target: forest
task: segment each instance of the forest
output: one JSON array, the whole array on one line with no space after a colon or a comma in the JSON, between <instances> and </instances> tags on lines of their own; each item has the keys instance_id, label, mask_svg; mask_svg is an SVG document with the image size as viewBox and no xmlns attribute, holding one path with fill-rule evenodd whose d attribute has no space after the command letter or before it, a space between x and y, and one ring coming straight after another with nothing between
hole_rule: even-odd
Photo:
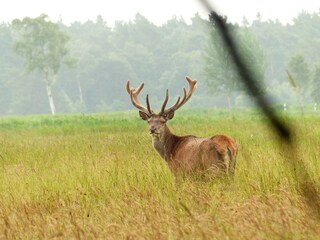
<instances>
[{"instance_id":1,"label":"forest","mask_svg":"<svg viewBox=\"0 0 320 240\"><path fill-rule=\"evenodd\" d=\"M188 23L182 18L174 17L159 27L137 12L134 20L129 22L118 21L112 28L98 15L95 21L75 22L67 25L62 22L51 22L48 16L42 15L37 18L16 19L10 23L0 22L0 115L16 115L62 113L89 113L119 111L132 109L128 94L125 90L126 82L129 78L135 87L142 82L146 83L142 94L143 99L149 93L152 108L159 108L165 96L165 90L169 89L170 103L183 94L182 89L186 84L184 77L188 75L198 80L198 87L191 102L186 107L221 108L227 107L234 108L252 107L252 103L241 85L227 53L221 44L214 24L196 14ZM313 13L301 12L291 23L285 25L276 20L262 20L262 16L258 14L255 20L250 24L244 17L242 24L229 24L237 40L240 49L250 68L254 69L263 89L270 96L270 103L275 106L281 106L285 103L289 106L313 106L320 101L320 11Z\"/></svg>"}]
</instances>

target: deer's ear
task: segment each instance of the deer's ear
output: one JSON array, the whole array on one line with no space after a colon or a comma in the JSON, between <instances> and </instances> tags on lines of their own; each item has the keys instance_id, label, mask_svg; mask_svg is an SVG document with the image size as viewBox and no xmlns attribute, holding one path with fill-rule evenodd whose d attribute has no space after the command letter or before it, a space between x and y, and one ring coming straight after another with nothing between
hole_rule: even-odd
<instances>
[{"instance_id":1,"label":"deer's ear","mask_svg":"<svg viewBox=\"0 0 320 240\"><path fill-rule=\"evenodd\" d=\"M140 117L144 120L148 120L150 116L146 113L142 111L139 111L139 113Z\"/></svg>"},{"instance_id":2,"label":"deer's ear","mask_svg":"<svg viewBox=\"0 0 320 240\"><path fill-rule=\"evenodd\" d=\"M165 114L164 118L167 120L171 120L174 116L174 111L169 112L166 116Z\"/></svg>"}]
</instances>

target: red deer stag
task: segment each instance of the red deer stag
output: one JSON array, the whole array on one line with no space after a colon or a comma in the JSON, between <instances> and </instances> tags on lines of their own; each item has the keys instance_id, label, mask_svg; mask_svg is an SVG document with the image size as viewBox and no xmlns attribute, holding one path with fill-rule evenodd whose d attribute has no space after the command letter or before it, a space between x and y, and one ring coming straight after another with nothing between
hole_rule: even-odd
<instances>
[{"instance_id":1,"label":"red deer stag","mask_svg":"<svg viewBox=\"0 0 320 240\"><path fill-rule=\"evenodd\" d=\"M161 156L167 163L172 171L180 169L183 171L211 171L216 174L220 169L221 171L233 174L235 170L237 150L237 146L235 140L225 135L217 135L212 137L204 138L189 135L187 136L177 136L172 133L167 126L166 122L174 117L175 111L185 104L190 98L195 89L197 81L187 76L186 79L188 81L189 87L188 91L183 87L184 96L178 98L177 102L172 106L166 109L169 96L168 95L168 89L166 92L166 96L160 112L157 114L151 110L148 95L146 97L146 108L139 101L138 96L144 86L143 82L136 88L130 88L130 80L127 81L126 87L127 91L130 96L132 104L139 109L139 114L142 119L148 122L150 133L152 137L152 142L154 147Z\"/></svg>"}]
</instances>

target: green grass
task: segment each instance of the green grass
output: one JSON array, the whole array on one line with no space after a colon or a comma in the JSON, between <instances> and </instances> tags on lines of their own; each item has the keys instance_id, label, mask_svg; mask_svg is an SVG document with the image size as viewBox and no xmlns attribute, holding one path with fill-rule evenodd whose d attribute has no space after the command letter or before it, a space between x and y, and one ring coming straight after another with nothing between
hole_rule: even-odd
<instances>
[{"instance_id":1,"label":"green grass","mask_svg":"<svg viewBox=\"0 0 320 240\"><path fill-rule=\"evenodd\" d=\"M237 111L232 119L223 111L205 110L181 111L177 112L175 118L167 124L178 135L190 135L207 136L223 133L234 137L240 145L235 178L231 184L222 179L211 181L191 176L174 176L160 157L152 147L146 124L139 119L137 112L123 112L110 114L9 117L0 117L0 239L45 239L49 238L64 239L76 238L87 239L286 239L320 239L320 222L304 195L300 194L303 190L297 181L302 174L297 167L293 175L289 157L294 157L305 164L309 174L318 191L320 182L320 159L319 155L320 137L320 116L282 116L295 130L294 135L297 143L294 149L287 150L286 144L278 141L265 119L256 112L250 111Z\"/></svg>"}]
</instances>

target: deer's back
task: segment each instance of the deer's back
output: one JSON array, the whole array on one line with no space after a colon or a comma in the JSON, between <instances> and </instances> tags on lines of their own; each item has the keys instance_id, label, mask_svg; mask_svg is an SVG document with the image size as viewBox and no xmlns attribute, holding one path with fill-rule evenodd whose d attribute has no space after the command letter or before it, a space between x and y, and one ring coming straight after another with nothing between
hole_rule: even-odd
<instances>
[{"instance_id":1,"label":"deer's back","mask_svg":"<svg viewBox=\"0 0 320 240\"><path fill-rule=\"evenodd\" d=\"M223 167L231 162L236 156L237 152L237 148L235 140L227 136L223 135L217 135L212 137L206 138L201 138L193 136L188 136L180 137L177 143L175 148L172 153L171 158L169 165L171 169L182 168L186 170L206 170L206 169Z\"/></svg>"}]
</instances>

